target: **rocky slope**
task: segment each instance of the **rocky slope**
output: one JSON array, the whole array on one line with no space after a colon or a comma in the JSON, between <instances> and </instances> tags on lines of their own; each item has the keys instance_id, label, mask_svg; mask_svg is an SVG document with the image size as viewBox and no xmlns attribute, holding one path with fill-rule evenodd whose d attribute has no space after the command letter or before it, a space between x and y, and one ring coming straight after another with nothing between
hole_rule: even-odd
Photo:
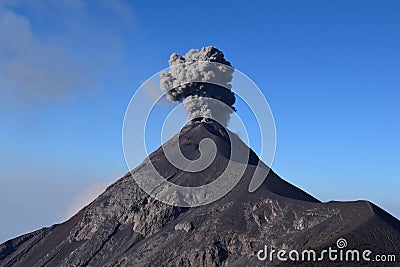
<instances>
[{"instance_id":1,"label":"rocky slope","mask_svg":"<svg viewBox=\"0 0 400 267\"><path fill-rule=\"evenodd\" d=\"M248 194L248 186L258 160L257 156L252 152L244 176L232 191L217 201L207 205L194 208L185 208L166 205L150 197L137 186L133 176L143 174L151 161L164 177L177 184L195 186L208 183L222 172L228 161L230 143L225 133L211 123L193 123L182 130L179 139L183 153L188 157L196 157L200 140L206 137L213 139L218 146L218 153L212 165L199 173L188 173L178 170L167 161L162 149L158 149L134 170L123 177L113 184L94 201L66 222L33 232L8 241L0 246L0 266L246 266L280 265L280 261L266 262L260 261L255 254L266 245L275 249L310 249L321 250L330 246L336 248L336 242L340 237L348 240L348 248L369 249L375 254L395 254L400 265L400 224L398 220L376 206L366 201L322 203L305 192L281 179L278 175L270 171L267 178L258 190ZM337 265L325 260L324 266ZM311 263L303 262L307 267Z\"/></svg>"}]
</instances>

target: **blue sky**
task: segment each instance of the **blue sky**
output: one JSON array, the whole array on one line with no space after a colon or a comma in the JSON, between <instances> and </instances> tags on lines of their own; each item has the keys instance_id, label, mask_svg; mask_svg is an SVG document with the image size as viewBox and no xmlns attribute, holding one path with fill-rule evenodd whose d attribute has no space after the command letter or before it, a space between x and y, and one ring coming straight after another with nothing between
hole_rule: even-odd
<instances>
[{"instance_id":1,"label":"blue sky","mask_svg":"<svg viewBox=\"0 0 400 267\"><path fill-rule=\"evenodd\" d=\"M191 48L213 45L224 51L227 59L256 83L266 96L274 115L277 133L277 148L273 169L285 179L324 201L368 199L400 218L399 140L400 90L400 1L259 1L255 2L233 1L104 1L2 0L0 4L0 179L1 224L0 242L17 235L62 221L128 170L124 161L121 142L122 124L125 110L135 90L150 76L168 66L167 60L172 52L184 53Z\"/></svg>"}]
</instances>

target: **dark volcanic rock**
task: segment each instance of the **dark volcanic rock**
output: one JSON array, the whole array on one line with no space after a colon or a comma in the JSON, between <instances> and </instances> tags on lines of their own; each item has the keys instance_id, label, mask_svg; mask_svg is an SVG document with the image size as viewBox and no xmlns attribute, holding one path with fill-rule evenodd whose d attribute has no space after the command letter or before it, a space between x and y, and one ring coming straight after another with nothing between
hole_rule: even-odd
<instances>
[{"instance_id":1,"label":"dark volcanic rock","mask_svg":"<svg viewBox=\"0 0 400 267\"><path fill-rule=\"evenodd\" d=\"M150 197L138 187L132 175L138 175L144 170L151 160L164 177L177 184L195 186L208 183L216 178L226 165L229 157L229 141L225 132L211 123L194 123L184 128L181 133L180 142L183 152L189 158L198 156L198 143L205 137L213 139L218 147L217 156L212 165L198 173L188 173L178 170L167 161L161 149L156 151L133 171L120 179L112 185L94 201L66 222L33 232L8 241L0 246L0 266L246 266L264 266L268 263L257 260L256 253L266 245L275 249L297 250L308 249L322 250L330 246L335 248L338 238L348 239L350 249L371 249L374 254L393 254L397 256L397 264L400 260L400 221L367 201L322 203L305 192L283 180L271 170L259 190L248 194L248 186L258 160L257 156L252 152L244 176L231 192L219 200L210 204L194 208L183 208L166 205ZM324 266L334 265L329 262L322 262Z\"/></svg>"}]
</instances>

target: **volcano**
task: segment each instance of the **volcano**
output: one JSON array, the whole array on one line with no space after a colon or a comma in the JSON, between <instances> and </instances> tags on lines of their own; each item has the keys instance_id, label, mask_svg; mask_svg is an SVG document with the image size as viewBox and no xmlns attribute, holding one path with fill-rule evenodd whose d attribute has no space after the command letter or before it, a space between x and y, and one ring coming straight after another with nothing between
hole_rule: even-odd
<instances>
[{"instance_id":1,"label":"volcano","mask_svg":"<svg viewBox=\"0 0 400 267\"><path fill-rule=\"evenodd\" d=\"M214 123L197 121L185 126L178 135L180 147L184 155L189 158L199 157L199 144L202 139L211 138L217 146L217 155L210 166L198 173L189 173L178 169L169 163L161 147L144 160L140 165L107 188L103 193L67 221L26 234L8 241L0 245L0 266L252 266L279 265L284 263L275 258L268 262L259 259L260 251L267 247L277 250L310 250L321 251L330 247L338 249L337 240L347 240L347 249L371 250L374 255L395 255L398 263L400 259L400 221L383 210L368 201L338 202L333 201L324 203L282 179L271 170L262 184L255 192L249 193L248 187L259 159L255 153L251 151L244 174L236 186L227 195L212 203L197 207L180 207L164 204L145 193L136 183L134 177L142 174L151 163L164 178L176 184L188 186L198 186L212 182L223 171L229 160L231 142L225 131ZM337 266L338 262L333 263L324 258L322 262L324 266ZM291 265L315 266L303 260ZM338 263L346 266L360 264L358 261ZM366 265L376 266L373 262L362 262ZM396 266L392 261L388 266ZM168 141L164 148L168 149Z\"/></svg>"}]
</instances>

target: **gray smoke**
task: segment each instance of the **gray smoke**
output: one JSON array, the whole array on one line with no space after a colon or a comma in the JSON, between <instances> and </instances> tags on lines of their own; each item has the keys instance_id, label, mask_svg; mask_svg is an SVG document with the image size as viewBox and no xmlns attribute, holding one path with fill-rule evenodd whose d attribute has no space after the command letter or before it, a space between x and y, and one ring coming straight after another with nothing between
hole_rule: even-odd
<instances>
[{"instance_id":1,"label":"gray smoke","mask_svg":"<svg viewBox=\"0 0 400 267\"><path fill-rule=\"evenodd\" d=\"M235 101L234 93L232 92L230 83L232 79L233 69L230 63L224 57L224 53L213 46L204 47L200 50L192 49L183 56L173 53L169 60L170 69L160 74L161 80L160 82L161 88L167 95L167 99L171 101L182 101L189 114L187 121L200 118L209 117L214 119L225 125L228 123L231 113L235 111L234 105Z\"/></svg>"}]
</instances>

